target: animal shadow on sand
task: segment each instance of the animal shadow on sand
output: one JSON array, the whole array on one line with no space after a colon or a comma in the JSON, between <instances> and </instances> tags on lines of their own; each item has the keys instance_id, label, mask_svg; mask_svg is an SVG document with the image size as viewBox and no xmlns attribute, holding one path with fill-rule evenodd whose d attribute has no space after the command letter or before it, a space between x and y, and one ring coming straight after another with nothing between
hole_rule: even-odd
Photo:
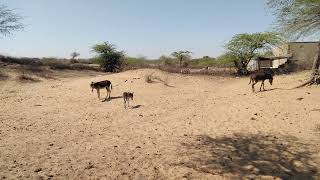
<instances>
[{"instance_id":1,"label":"animal shadow on sand","mask_svg":"<svg viewBox=\"0 0 320 180\"><path fill-rule=\"evenodd\" d=\"M269 88L271 89L266 89L259 92L265 92L277 90L279 88Z\"/></svg>"},{"instance_id":2,"label":"animal shadow on sand","mask_svg":"<svg viewBox=\"0 0 320 180\"><path fill-rule=\"evenodd\" d=\"M106 99L102 100L102 102L111 101L111 100L123 98L122 96L115 96L117 97L104 98Z\"/></svg>"},{"instance_id":3,"label":"animal shadow on sand","mask_svg":"<svg viewBox=\"0 0 320 180\"><path fill-rule=\"evenodd\" d=\"M131 109L137 109L141 107L143 105L134 105L136 106L132 106Z\"/></svg>"},{"instance_id":4,"label":"animal shadow on sand","mask_svg":"<svg viewBox=\"0 0 320 180\"><path fill-rule=\"evenodd\" d=\"M244 135L246 134L233 134L235 135L213 138L206 135L195 136L191 139L186 139L182 146L181 150L178 154L180 158L179 163L171 165L190 168L198 172L203 173L226 175L230 175L230 173L240 179L245 178L254 179L259 178L262 176L271 176L283 179L318 179L320 176L316 164L311 157L317 153L317 146L300 142L295 137L291 136L276 137L268 135L254 134Z\"/></svg>"}]
</instances>

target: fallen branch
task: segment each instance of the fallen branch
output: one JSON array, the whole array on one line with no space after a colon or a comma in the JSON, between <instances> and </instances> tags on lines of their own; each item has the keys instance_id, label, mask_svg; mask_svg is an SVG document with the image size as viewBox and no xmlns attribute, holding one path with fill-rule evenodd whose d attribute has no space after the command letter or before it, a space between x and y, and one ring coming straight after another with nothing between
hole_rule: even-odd
<instances>
[{"instance_id":1,"label":"fallen branch","mask_svg":"<svg viewBox=\"0 0 320 180\"><path fill-rule=\"evenodd\" d=\"M312 85L313 83L313 79L312 78L310 79L304 83L296 87L292 88L293 89L299 88L303 87L307 85Z\"/></svg>"}]
</instances>

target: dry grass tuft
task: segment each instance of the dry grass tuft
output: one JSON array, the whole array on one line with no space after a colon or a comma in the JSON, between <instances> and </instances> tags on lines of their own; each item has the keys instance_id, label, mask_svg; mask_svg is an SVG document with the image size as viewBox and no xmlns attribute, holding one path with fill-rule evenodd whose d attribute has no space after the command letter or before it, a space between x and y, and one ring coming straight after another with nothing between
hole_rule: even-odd
<instances>
[{"instance_id":1,"label":"dry grass tuft","mask_svg":"<svg viewBox=\"0 0 320 180\"><path fill-rule=\"evenodd\" d=\"M169 84L170 80L169 82L169 77L167 75L163 81L164 85L169 86L171 86Z\"/></svg>"},{"instance_id":2,"label":"dry grass tuft","mask_svg":"<svg viewBox=\"0 0 320 180\"><path fill-rule=\"evenodd\" d=\"M23 73L21 74L16 78L21 82L40 82L40 80L24 73Z\"/></svg>"},{"instance_id":3,"label":"dry grass tuft","mask_svg":"<svg viewBox=\"0 0 320 180\"><path fill-rule=\"evenodd\" d=\"M150 74L146 74L145 77L145 82L150 83L158 82L162 82L164 85L169 86L170 86L169 83L169 78L167 75L164 79L157 75L154 75L154 73L148 73Z\"/></svg>"},{"instance_id":4,"label":"dry grass tuft","mask_svg":"<svg viewBox=\"0 0 320 180\"><path fill-rule=\"evenodd\" d=\"M155 73L149 73L145 75L145 82L149 83L153 83L154 82L154 78L153 74Z\"/></svg>"},{"instance_id":5,"label":"dry grass tuft","mask_svg":"<svg viewBox=\"0 0 320 180\"><path fill-rule=\"evenodd\" d=\"M7 74L1 71L0 72L0 80L7 80L9 77Z\"/></svg>"}]
</instances>

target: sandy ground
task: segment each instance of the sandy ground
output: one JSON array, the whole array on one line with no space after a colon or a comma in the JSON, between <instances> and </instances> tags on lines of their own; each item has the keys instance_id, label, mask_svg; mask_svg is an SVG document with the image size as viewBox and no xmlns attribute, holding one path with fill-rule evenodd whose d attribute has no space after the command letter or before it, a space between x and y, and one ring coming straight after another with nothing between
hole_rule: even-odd
<instances>
[{"instance_id":1,"label":"sandy ground","mask_svg":"<svg viewBox=\"0 0 320 180\"><path fill-rule=\"evenodd\" d=\"M266 82L267 91L252 93L247 78L230 78L168 74L154 70L135 70L117 74L77 76L76 73L66 78L50 79L35 83L22 83L11 79L0 82L0 179L148 179L274 179L320 179L320 88L316 86L290 90L289 89L301 83L308 76L308 72L289 75L276 76L272 87ZM98 100L96 92L92 93L89 86L90 82L109 79L113 84L112 99L108 101ZM130 108L125 109L121 95L125 91L134 91L134 99ZM168 79L169 87L160 82L146 83L144 77L151 72L163 79ZM102 96L106 96L106 91L102 89Z\"/></svg>"}]
</instances>

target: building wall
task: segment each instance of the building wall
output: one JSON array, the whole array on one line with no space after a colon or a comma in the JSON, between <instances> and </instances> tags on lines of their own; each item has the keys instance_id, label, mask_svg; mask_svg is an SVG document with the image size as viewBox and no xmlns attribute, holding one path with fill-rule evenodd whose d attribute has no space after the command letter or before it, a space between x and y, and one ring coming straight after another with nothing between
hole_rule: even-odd
<instances>
[{"instance_id":1,"label":"building wall","mask_svg":"<svg viewBox=\"0 0 320 180\"><path fill-rule=\"evenodd\" d=\"M283 44L278 47L273 48L272 51L273 55L276 56L286 56L288 53L288 44ZM285 59L277 59L273 60L272 65L273 68L277 68L282 65L286 63L287 62L287 58L283 58Z\"/></svg>"},{"instance_id":2,"label":"building wall","mask_svg":"<svg viewBox=\"0 0 320 180\"><path fill-rule=\"evenodd\" d=\"M292 57L290 58L278 59L273 60L272 63L271 67L273 68L277 68L280 66L285 64L285 68L290 71L294 71L304 69L311 69L313 64L314 58L315 57L317 52L317 48L320 48L320 42L291 42L287 44L284 44L276 48L272 49L273 55L276 56L283 56L292 55ZM251 61L248 65L248 70L257 70L259 66L258 67L258 62L255 60L251 60ZM264 62L261 67L265 67L268 66L268 62Z\"/></svg>"},{"instance_id":3,"label":"building wall","mask_svg":"<svg viewBox=\"0 0 320 180\"><path fill-rule=\"evenodd\" d=\"M293 61L297 65L299 69L311 69L315 55L316 55L318 46L320 46L320 42L292 42L288 44L288 53L291 54L292 54L292 56L289 60Z\"/></svg>"},{"instance_id":4,"label":"building wall","mask_svg":"<svg viewBox=\"0 0 320 180\"><path fill-rule=\"evenodd\" d=\"M253 71L258 70L258 64L257 60L252 59L249 63L248 62L247 68L249 71Z\"/></svg>"},{"instance_id":5,"label":"building wall","mask_svg":"<svg viewBox=\"0 0 320 180\"><path fill-rule=\"evenodd\" d=\"M287 61L286 57L285 59L279 59L273 60L272 64L272 68L277 68L282 65L286 63Z\"/></svg>"},{"instance_id":6,"label":"building wall","mask_svg":"<svg viewBox=\"0 0 320 180\"><path fill-rule=\"evenodd\" d=\"M262 68L272 68L273 62L272 60L266 60L262 61L258 62L258 63L261 69Z\"/></svg>"},{"instance_id":7,"label":"building wall","mask_svg":"<svg viewBox=\"0 0 320 180\"><path fill-rule=\"evenodd\" d=\"M276 56L284 56L288 54L288 44L284 44L280 45L278 47L274 47L272 50L273 55Z\"/></svg>"}]
</instances>

